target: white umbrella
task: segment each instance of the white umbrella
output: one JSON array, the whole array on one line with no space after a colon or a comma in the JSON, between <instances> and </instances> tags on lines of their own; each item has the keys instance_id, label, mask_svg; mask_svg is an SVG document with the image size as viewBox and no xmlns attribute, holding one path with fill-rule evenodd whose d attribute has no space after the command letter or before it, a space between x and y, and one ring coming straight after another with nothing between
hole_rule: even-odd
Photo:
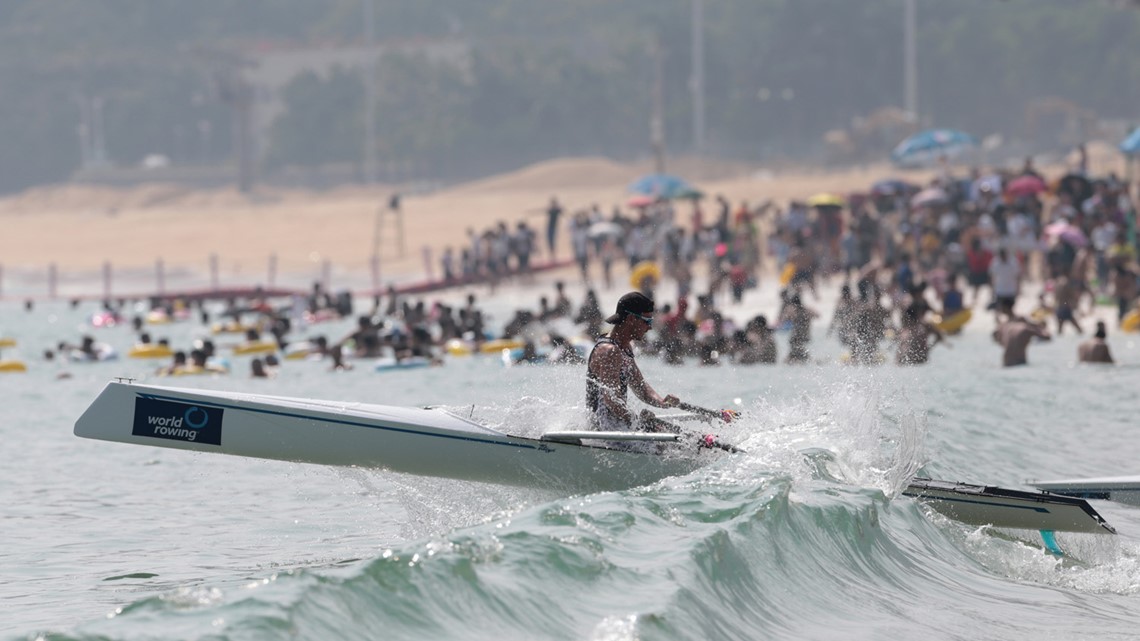
<instances>
[{"instance_id":1,"label":"white umbrella","mask_svg":"<svg viewBox=\"0 0 1140 641\"><path fill-rule=\"evenodd\" d=\"M588 234L591 238L595 238L607 236L620 236L623 231L623 227L618 223L607 221L601 221L591 225L588 230Z\"/></svg>"}]
</instances>

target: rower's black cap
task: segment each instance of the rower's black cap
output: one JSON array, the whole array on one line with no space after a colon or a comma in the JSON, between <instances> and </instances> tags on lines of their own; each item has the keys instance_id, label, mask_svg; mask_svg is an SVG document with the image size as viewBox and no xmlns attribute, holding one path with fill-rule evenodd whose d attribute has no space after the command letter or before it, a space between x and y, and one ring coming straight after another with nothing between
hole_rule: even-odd
<instances>
[{"instance_id":1,"label":"rower's black cap","mask_svg":"<svg viewBox=\"0 0 1140 641\"><path fill-rule=\"evenodd\" d=\"M628 314L635 314L645 316L654 313L655 305L653 300L640 292L635 291L623 295L618 301L615 313L606 319L606 323L617 324Z\"/></svg>"}]
</instances>

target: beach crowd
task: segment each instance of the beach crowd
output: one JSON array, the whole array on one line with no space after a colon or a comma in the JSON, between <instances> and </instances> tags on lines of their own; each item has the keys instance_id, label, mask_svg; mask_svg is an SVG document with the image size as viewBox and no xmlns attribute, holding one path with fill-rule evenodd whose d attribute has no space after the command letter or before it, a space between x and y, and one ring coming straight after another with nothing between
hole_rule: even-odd
<instances>
[{"instance_id":1,"label":"beach crowd","mask_svg":"<svg viewBox=\"0 0 1140 641\"><path fill-rule=\"evenodd\" d=\"M545 218L545 238L526 218L480 231L469 228L467 245L442 249L440 287L468 288L461 304L402 293L393 285L363 313L355 313L351 294L326 292L317 284L310 295L275 305L269 300L230 301L220 317L227 328L245 337L238 345L254 356L251 376L270 376L283 360L326 358L333 370L349 369L357 359L389 359L393 368L444 364L446 357L507 349L513 362L583 362L595 340L607 331L597 292L626 288L617 275L629 277L629 287L657 300L657 321L639 349L668 363L812 363L812 326L820 325L844 347L843 361L857 365L883 364L892 348L896 364L917 365L928 361L931 348L959 330L975 314L993 314L1004 366L1025 363L1028 345L1069 329L1084 334L1083 321L1099 306L1111 306L1118 329L1139 332L1136 210L1126 183L1115 175L1091 176L1081 166L1053 179L1044 177L1028 158L1018 170L974 170L957 177L948 168L923 185L899 179L877 181L858 193L820 193L786 203L731 201L723 195L636 199L604 209L596 203L571 212L556 198L528 215ZM490 296L507 283L533 284L536 258L555 263L564 232L584 298L573 303L562 279L531 308L519 309L501 326L491 326L475 292L485 285ZM211 340L181 349L168 348L170 361L158 374L224 372ZM759 294L762 279L778 283L774 314L738 318L743 301ZM96 361L108 354L88 335L75 344L62 342L44 356ZM356 324L342 335L297 337L297 328L351 316ZM1082 360L1111 361L1104 340L1109 325L1101 322L1081 350ZM184 304L156 299L151 312L172 318L193 313ZM822 291L839 291L830 319L816 311ZM139 318L133 320L140 350L151 344L148 329ZM107 301L104 320L127 322L121 309ZM787 332L786 349L778 354L776 333ZM1039 296L1023 294L1030 281Z\"/></svg>"}]
</instances>

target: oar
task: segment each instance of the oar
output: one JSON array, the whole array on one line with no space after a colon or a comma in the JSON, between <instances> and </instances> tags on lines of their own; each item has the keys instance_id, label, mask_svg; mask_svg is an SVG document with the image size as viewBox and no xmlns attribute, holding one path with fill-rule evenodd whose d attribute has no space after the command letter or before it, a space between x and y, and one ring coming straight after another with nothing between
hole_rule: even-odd
<instances>
[{"instance_id":1,"label":"oar","mask_svg":"<svg viewBox=\"0 0 1140 641\"><path fill-rule=\"evenodd\" d=\"M730 422L739 416L739 412L727 409L721 410L715 410L701 407L684 402L680 402L678 406L682 409L712 419L720 420L724 422Z\"/></svg>"},{"instance_id":2,"label":"oar","mask_svg":"<svg viewBox=\"0 0 1140 641\"><path fill-rule=\"evenodd\" d=\"M662 432L667 432L693 438L697 441L698 448L715 448L734 453L745 453L744 450L733 445L719 441L716 435L710 434L700 434L684 430L679 426L654 415L648 410L644 410L641 415L642 423L647 426L653 426L649 431Z\"/></svg>"}]
</instances>

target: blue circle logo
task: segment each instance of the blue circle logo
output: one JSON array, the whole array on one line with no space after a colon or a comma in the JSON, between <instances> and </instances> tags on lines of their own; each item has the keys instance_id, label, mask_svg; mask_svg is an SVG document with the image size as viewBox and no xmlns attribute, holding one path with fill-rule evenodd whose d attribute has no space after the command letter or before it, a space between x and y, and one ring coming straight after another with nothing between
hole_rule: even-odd
<instances>
[{"instance_id":1,"label":"blue circle logo","mask_svg":"<svg viewBox=\"0 0 1140 641\"><path fill-rule=\"evenodd\" d=\"M196 430L206 426L209 419L209 414L203 409L196 406L187 409L184 415L185 424L190 428ZM196 421L195 419L200 413L200 419Z\"/></svg>"}]
</instances>

